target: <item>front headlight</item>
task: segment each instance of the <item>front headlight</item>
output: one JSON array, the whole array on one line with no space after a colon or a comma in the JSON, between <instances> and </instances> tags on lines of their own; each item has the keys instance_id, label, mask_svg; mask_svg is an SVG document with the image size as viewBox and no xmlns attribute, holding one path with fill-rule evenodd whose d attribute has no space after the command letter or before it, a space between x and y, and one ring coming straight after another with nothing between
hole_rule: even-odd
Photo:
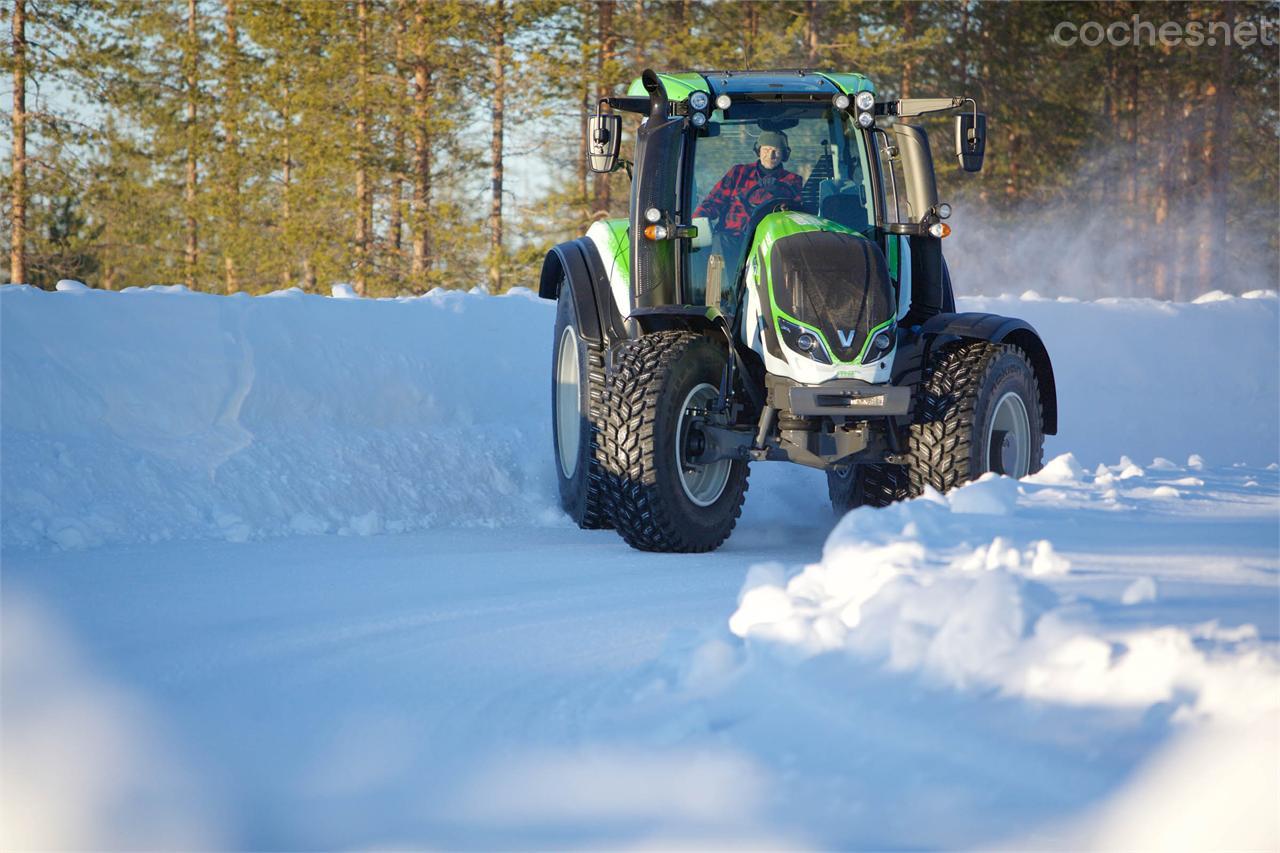
<instances>
[{"instance_id":1,"label":"front headlight","mask_svg":"<svg viewBox=\"0 0 1280 853\"><path fill-rule=\"evenodd\" d=\"M895 335L891 329L886 328L875 333L862 360L863 364L869 364L883 358L893 349Z\"/></svg>"},{"instance_id":2,"label":"front headlight","mask_svg":"<svg viewBox=\"0 0 1280 853\"><path fill-rule=\"evenodd\" d=\"M705 110L709 102L707 93L700 91L696 91L691 94L689 100L690 106L695 110Z\"/></svg>"},{"instance_id":3,"label":"front headlight","mask_svg":"<svg viewBox=\"0 0 1280 853\"><path fill-rule=\"evenodd\" d=\"M832 365L832 360L820 335L815 332L779 317L778 325L784 344L793 351L810 358L821 364Z\"/></svg>"}]
</instances>

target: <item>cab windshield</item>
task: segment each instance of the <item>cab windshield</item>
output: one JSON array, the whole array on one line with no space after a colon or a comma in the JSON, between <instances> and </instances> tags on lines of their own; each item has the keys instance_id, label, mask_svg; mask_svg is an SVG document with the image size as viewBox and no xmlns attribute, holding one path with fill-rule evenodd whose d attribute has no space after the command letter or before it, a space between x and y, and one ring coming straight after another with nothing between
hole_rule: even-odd
<instances>
[{"instance_id":1,"label":"cab windshield","mask_svg":"<svg viewBox=\"0 0 1280 853\"><path fill-rule=\"evenodd\" d=\"M725 113L717 109L696 139L692 193L695 224L710 227L712 241L690 252L690 286L692 299L734 313L737 295L734 289L755 226L766 213L783 207L816 215L863 233L874 223L871 187L865 159L863 138L847 114L824 104L737 103Z\"/></svg>"}]
</instances>

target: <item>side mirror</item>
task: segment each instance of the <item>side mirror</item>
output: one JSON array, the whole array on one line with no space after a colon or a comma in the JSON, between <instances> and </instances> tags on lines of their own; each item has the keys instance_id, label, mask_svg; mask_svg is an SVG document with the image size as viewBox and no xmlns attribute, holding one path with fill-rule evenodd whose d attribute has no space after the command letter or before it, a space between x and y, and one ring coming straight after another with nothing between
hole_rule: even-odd
<instances>
[{"instance_id":1,"label":"side mirror","mask_svg":"<svg viewBox=\"0 0 1280 853\"><path fill-rule=\"evenodd\" d=\"M598 173L610 173L616 169L620 147L622 124L621 115L596 113L589 118L589 159L591 171Z\"/></svg>"},{"instance_id":2,"label":"side mirror","mask_svg":"<svg viewBox=\"0 0 1280 853\"><path fill-rule=\"evenodd\" d=\"M964 112L956 116L956 153L962 169L968 172L977 172L981 170L985 153L986 133L986 117L984 113Z\"/></svg>"}]
</instances>

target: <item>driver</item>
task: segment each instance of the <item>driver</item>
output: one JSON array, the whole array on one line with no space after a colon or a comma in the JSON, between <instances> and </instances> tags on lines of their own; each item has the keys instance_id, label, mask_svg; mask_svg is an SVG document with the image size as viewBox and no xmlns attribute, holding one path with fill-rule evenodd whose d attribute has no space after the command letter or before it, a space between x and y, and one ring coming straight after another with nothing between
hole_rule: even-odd
<instances>
[{"instance_id":1,"label":"driver","mask_svg":"<svg viewBox=\"0 0 1280 853\"><path fill-rule=\"evenodd\" d=\"M800 204L803 181L798 174L787 171L782 167L791 153L786 135L780 131L766 130L756 139L755 150L759 160L755 163L734 165L719 181L694 212L694 217L706 217L719 221L719 230L735 242L741 239L754 211L760 204L780 198Z\"/></svg>"}]
</instances>

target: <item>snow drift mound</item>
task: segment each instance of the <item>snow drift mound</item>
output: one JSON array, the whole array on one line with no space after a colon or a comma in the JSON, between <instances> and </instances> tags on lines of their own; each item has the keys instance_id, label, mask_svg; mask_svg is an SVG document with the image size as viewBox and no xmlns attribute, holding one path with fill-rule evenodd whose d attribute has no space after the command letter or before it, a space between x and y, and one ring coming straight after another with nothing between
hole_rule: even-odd
<instances>
[{"instance_id":1,"label":"snow drift mound","mask_svg":"<svg viewBox=\"0 0 1280 853\"><path fill-rule=\"evenodd\" d=\"M789 661L838 650L896 671L920 672L927 680L956 689L994 689L1005 695L1072 705L1146 708L1157 703L1176 703L1178 717L1247 723L1280 712L1280 666L1274 644L1261 644L1256 626L1120 626L1109 612L1127 605L1140 605L1157 599L1157 582L1146 574L1081 595L1086 587L1049 581L1069 581L1073 563L1042 536L1062 526L1086 527L1104 539L1110 514L1120 514L1126 527L1139 515L1150 525L1239 514L1239 507L1222 508L1203 480L1166 470L1153 478L1127 460L1089 476L1066 454L1021 483L992 473L944 496L930 489L922 498L878 510L851 511L827 539L822 560L787 578L781 566L753 566L728 627L739 637L762 642ZM1274 488L1255 484L1254 512L1263 516L1275 508ZM1268 570L1239 570L1216 578L1270 585ZM1241 472L1233 477L1236 487L1254 476ZM1130 551L1140 551L1141 543L1129 540Z\"/></svg>"},{"instance_id":2,"label":"snow drift mound","mask_svg":"<svg viewBox=\"0 0 1280 853\"><path fill-rule=\"evenodd\" d=\"M1241 462L1261 466L1276 462L1280 453L1280 366L1280 304L1273 289L1234 297L1214 291L1190 303L1171 303L1147 299L1045 300L1030 291L1020 299L976 297L959 299L959 310L988 312L1025 319L1040 333L1052 358L1059 397L1059 434L1046 442L1046 459L1068 451L1087 466L1113 462L1123 453L1141 461L1159 456L1177 459L1199 452L1212 464Z\"/></svg>"},{"instance_id":3,"label":"snow drift mound","mask_svg":"<svg viewBox=\"0 0 1280 853\"><path fill-rule=\"evenodd\" d=\"M787 781L772 806L778 813L806 815L807 825L834 827L818 846L839 849L1277 849L1280 839L1274 804L1280 795L1275 732L1280 730L1280 615L1276 610L1278 467L1207 467L1197 455L1182 464L1161 458L1144 468L1127 459L1088 472L1068 453L1021 482L992 475L943 495L934 492L884 509L858 508L847 514L827 539L821 560L808 565L757 564L750 569L728 620L678 638L636 682L668 738L748 752Z\"/></svg>"},{"instance_id":4,"label":"snow drift mound","mask_svg":"<svg viewBox=\"0 0 1280 853\"><path fill-rule=\"evenodd\" d=\"M286 291L262 298L213 296L167 287L120 293L90 291L51 293L7 286L0 294L3 323L3 539L5 546L53 543L64 547L177 538L247 539L294 533L373 533L443 525L491 525L558 520L547 459L551 305L522 290L502 299L444 291L409 300L330 299Z\"/></svg>"},{"instance_id":5,"label":"snow drift mound","mask_svg":"<svg viewBox=\"0 0 1280 853\"><path fill-rule=\"evenodd\" d=\"M548 389L552 306L522 289L504 297L437 291L420 298L392 300L332 299L288 291L257 298L212 296L166 286L112 293L67 286L56 293L8 285L0 289L0 424L3 444L2 537L5 547L71 547L180 538L246 539L290 534L391 532L431 526L567 523L556 507L551 455ZM1026 317L1042 333L1054 358L1060 403L1060 435L1048 441L1047 454L1071 450L1087 465L1129 454L1140 460L1200 451L1216 462L1268 463L1276 459L1278 302L1271 292L1188 305L1124 299L1087 303L1008 297L966 300L960 307ZM758 481L747 514L758 513L768 490ZM769 473L771 485L813 472ZM814 506L824 501L816 480Z\"/></svg>"}]
</instances>

